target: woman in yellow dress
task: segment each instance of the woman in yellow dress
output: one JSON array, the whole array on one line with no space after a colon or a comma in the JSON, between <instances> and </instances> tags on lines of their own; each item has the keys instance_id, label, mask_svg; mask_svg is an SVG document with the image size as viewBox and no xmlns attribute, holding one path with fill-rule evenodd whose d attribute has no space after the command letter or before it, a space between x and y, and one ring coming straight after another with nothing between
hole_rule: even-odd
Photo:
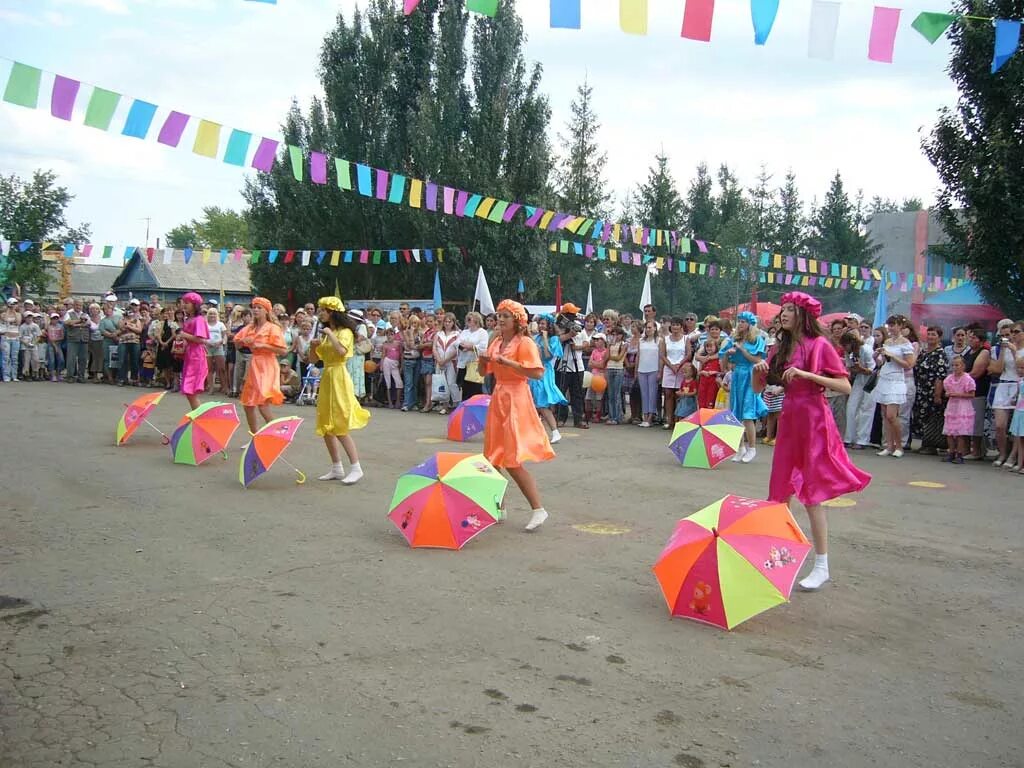
<instances>
[{"instance_id":1,"label":"woman in yellow dress","mask_svg":"<svg viewBox=\"0 0 1024 768\"><path fill-rule=\"evenodd\" d=\"M270 406L283 404L284 398L280 388L280 371L278 357L288 352L283 332L273 313L273 308L268 298L256 297L251 302L252 322L236 333L234 339L237 346L246 347L252 350L240 398L244 408L250 433L255 433L258 429L257 410L268 424L274 417Z\"/></svg>"},{"instance_id":2,"label":"woman in yellow dress","mask_svg":"<svg viewBox=\"0 0 1024 768\"><path fill-rule=\"evenodd\" d=\"M332 462L331 470L318 479L327 481L339 480L346 485L352 485L363 477L355 442L349 432L367 426L371 414L358 403L346 362L353 353L357 322L347 314L340 298L328 295L318 301L318 315L321 325L321 337L310 342L309 353L310 363L323 360L324 366L320 381L317 403L317 434L323 437ZM341 447L345 450L350 463L349 472L345 475L341 457Z\"/></svg>"},{"instance_id":3,"label":"woman in yellow dress","mask_svg":"<svg viewBox=\"0 0 1024 768\"><path fill-rule=\"evenodd\" d=\"M505 470L512 478L531 506L531 517L525 528L532 532L541 526L547 518L536 482L525 466L524 462L541 462L551 460L555 455L536 409L528 383L529 379L543 378L544 369L538 348L532 338L527 335L528 317L523 304L507 299L497 306L497 332L486 353L478 356L481 374L491 373L496 378L487 414L484 433L484 455L494 466Z\"/></svg>"}]
</instances>

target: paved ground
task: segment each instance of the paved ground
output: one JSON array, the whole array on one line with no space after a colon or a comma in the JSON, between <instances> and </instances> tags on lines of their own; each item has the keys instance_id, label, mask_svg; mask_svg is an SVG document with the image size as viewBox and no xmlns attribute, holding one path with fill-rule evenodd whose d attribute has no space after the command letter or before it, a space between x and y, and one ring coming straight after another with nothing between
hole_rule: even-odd
<instances>
[{"instance_id":1,"label":"paved ground","mask_svg":"<svg viewBox=\"0 0 1024 768\"><path fill-rule=\"evenodd\" d=\"M650 569L676 520L728 492L761 497L766 492L770 449L748 468L729 463L712 472L682 470L665 448L665 433L625 427L596 428L562 442L558 458L537 470L551 519L536 536L521 532L526 506L513 492L511 523L485 532L460 553L409 549L384 516L395 478L434 450L443 449L441 417L378 411L359 439L368 478L352 489L313 481L297 488L287 467L276 468L246 492L236 483L236 453L198 468L172 465L156 434L143 429L127 448L113 448L113 429L125 391L95 385L0 385L3 467L0 500L0 594L26 601L0 609L0 766L316 766L408 764L418 766L1021 766L1019 719L1024 703L1024 662L1020 653L1023 478L980 466L952 467L918 457L897 461L857 455L876 480L850 507L833 510L833 585L755 618L730 633L669 618ZM310 420L288 457L314 477L326 466ZM185 409L173 395L155 412L155 422L169 429ZM911 487L910 480L942 483L942 488Z\"/></svg>"}]
</instances>

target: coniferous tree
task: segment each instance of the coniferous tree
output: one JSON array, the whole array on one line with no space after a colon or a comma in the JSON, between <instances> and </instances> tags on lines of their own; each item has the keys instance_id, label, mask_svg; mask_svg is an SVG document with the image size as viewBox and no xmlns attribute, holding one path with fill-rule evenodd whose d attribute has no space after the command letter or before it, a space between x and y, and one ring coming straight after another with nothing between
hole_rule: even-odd
<instances>
[{"instance_id":1,"label":"coniferous tree","mask_svg":"<svg viewBox=\"0 0 1024 768\"><path fill-rule=\"evenodd\" d=\"M806 235L806 222L803 206L796 183L795 174L790 170L786 173L784 185L778 189L777 223L774 228L775 234L771 250L787 255L798 255L803 253Z\"/></svg>"},{"instance_id":2,"label":"coniferous tree","mask_svg":"<svg viewBox=\"0 0 1024 768\"><path fill-rule=\"evenodd\" d=\"M960 93L957 107L941 109L936 126L923 143L924 152L935 167L941 182L936 208L951 242L941 250L946 260L969 267L986 298L1014 317L1024 314L1024 185L1021 174L1024 163L1024 57L1018 51L997 73L991 73L993 33L989 24L958 22L949 27L952 55L948 70ZM1009 19L1021 17L1020 0L955 0L951 12Z\"/></svg>"}]
</instances>

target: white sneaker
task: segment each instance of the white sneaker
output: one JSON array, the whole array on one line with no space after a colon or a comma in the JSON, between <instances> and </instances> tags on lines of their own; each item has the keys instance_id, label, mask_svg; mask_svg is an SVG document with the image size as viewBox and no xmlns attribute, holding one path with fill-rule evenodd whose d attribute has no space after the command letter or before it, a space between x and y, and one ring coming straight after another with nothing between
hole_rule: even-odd
<instances>
[{"instance_id":1,"label":"white sneaker","mask_svg":"<svg viewBox=\"0 0 1024 768\"><path fill-rule=\"evenodd\" d=\"M533 513L529 521L525 527L525 530L531 532L537 529L545 522L548 517L548 513L543 508L532 511Z\"/></svg>"},{"instance_id":2,"label":"white sneaker","mask_svg":"<svg viewBox=\"0 0 1024 768\"><path fill-rule=\"evenodd\" d=\"M902 458L904 454L903 450L901 449L896 449L891 455L895 458Z\"/></svg>"},{"instance_id":3,"label":"white sneaker","mask_svg":"<svg viewBox=\"0 0 1024 768\"><path fill-rule=\"evenodd\" d=\"M550 443L553 445L558 443L562 438L559 430L556 429L551 432Z\"/></svg>"},{"instance_id":4,"label":"white sneaker","mask_svg":"<svg viewBox=\"0 0 1024 768\"><path fill-rule=\"evenodd\" d=\"M639 426L643 428L649 428L651 427L651 423L646 421L642 421Z\"/></svg>"},{"instance_id":5,"label":"white sneaker","mask_svg":"<svg viewBox=\"0 0 1024 768\"><path fill-rule=\"evenodd\" d=\"M996 460L992 462L992 466L998 468L1004 465L1004 459L998 458Z\"/></svg>"},{"instance_id":6,"label":"white sneaker","mask_svg":"<svg viewBox=\"0 0 1024 768\"><path fill-rule=\"evenodd\" d=\"M892 452L887 449L884 449L876 453L877 456L884 457L888 456L893 455L893 452Z\"/></svg>"},{"instance_id":7,"label":"white sneaker","mask_svg":"<svg viewBox=\"0 0 1024 768\"><path fill-rule=\"evenodd\" d=\"M746 452L741 450L734 454L731 460L732 462L737 463L741 462Z\"/></svg>"},{"instance_id":8,"label":"white sneaker","mask_svg":"<svg viewBox=\"0 0 1024 768\"><path fill-rule=\"evenodd\" d=\"M831 579L827 568L822 568L815 566L807 576L799 582L799 586L806 591L815 591L822 587L822 586Z\"/></svg>"},{"instance_id":9,"label":"white sneaker","mask_svg":"<svg viewBox=\"0 0 1024 768\"><path fill-rule=\"evenodd\" d=\"M342 483L346 485L352 485L359 481L364 475L363 471L360 469L350 469L349 473L342 479Z\"/></svg>"},{"instance_id":10,"label":"white sneaker","mask_svg":"<svg viewBox=\"0 0 1024 768\"><path fill-rule=\"evenodd\" d=\"M752 447L746 449L741 459L742 463L749 463L753 461L756 456L756 449Z\"/></svg>"},{"instance_id":11,"label":"white sneaker","mask_svg":"<svg viewBox=\"0 0 1024 768\"><path fill-rule=\"evenodd\" d=\"M342 474L337 472L332 468L329 472L317 478L322 481L341 480L343 476Z\"/></svg>"}]
</instances>

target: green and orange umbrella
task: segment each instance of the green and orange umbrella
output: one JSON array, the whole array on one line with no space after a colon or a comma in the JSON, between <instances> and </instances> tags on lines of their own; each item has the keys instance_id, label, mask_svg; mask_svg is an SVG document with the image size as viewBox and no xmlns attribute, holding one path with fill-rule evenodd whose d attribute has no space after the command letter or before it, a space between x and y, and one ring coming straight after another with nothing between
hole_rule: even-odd
<instances>
[{"instance_id":1,"label":"green and orange umbrella","mask_svg":"<svg viewBox=\"0 0 1024 768\"><path fill-rule=\"evenodd\" d=\"M156 407L167 392L163 390L158 392L145 394L137 398L131 404L125 404L125 410L117 425L116 432L116 446L124 445L142 423L145 423L162 436L162 441L165 445L169 443L170 438L150 422L147 418L148 414Z\"/></svg>"},{"instance_id":2,"label":"green and orange umbrella","mask_svg":"<svg viewBox=\"0 0 1024 768\"><path fill-rule=\"evenodd\" d=\"M303 419L294 415L275 419L269 422L252 435L250 442L244 449L239 468L239 482L247 488L254 480L269 470L272 465L279 459L297 473L296 483L301 484L307 479L304 474L281 456L284 451L292 441Z\"/></svg>"},{"instance_id":3,"label":"green and orange umbrella","mask_svg":"<svg viewBox=\"0 0 1024 768\"><path fill-rule=\"evenodd\" d=\"M476 535L497 522L501 517L500 507L508 482L482 454L440 452L399 478L387 515L406 538L411 547L428 547L459 549Z\"/></svg>"},{"instance_id":4,"label":"green and orange umbrella","mask_svg":"<svg viewBox=\"0 0 1024 768\"><path fill-rule=\"evenodd\" d=\"M788 600L797 574L810 548L810 544L784 504L729 495L680 521L653 568L671 614L729 629L759 613Z\"/></svg>"},{"instance_id":5,"label":"green and orange umbrella","mask_svg":"<svg viewBox=\"0 0 1024 768\"><path fill-rule=\"evenodd\" d=\"M175 463L198 465L220 452L226 460L225 448L239 425L239 420L234 404L219 402L208 402L187 413L177 427L171 437L170 444L173 459Z\"/></svg>"}]
</instances>

